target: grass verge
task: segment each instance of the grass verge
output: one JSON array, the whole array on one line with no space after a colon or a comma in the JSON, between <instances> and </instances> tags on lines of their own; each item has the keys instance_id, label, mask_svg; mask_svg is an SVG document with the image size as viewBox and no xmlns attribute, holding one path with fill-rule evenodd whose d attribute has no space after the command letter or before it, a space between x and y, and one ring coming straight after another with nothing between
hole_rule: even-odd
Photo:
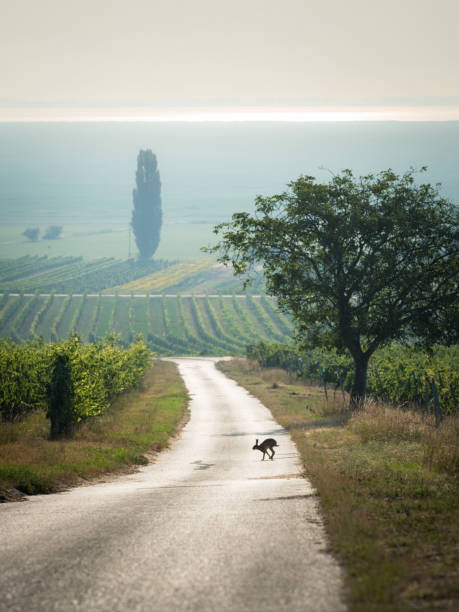
<instances>
[{"instance_id":1,"label":"grass verge","mask_svg":"<svg viewBox=\"0 0 459 612\"><path fill-rule=\"evenodd\" d=\"M128 469L133 466L148 463L148 455L167 446L170 437L184 421L188 397L183 383L174 363L157 361L146 374L140 388L126 393L116 399L108 411L101 417L91 419L80 426L73 440L49 441L49 422L43 413L35 413L21 423L0 423L0 492L15 489L27 494L54 492L108 472Z\"/></svg>"},{"instance_id":2,"label":"grass verge","mask_svg":"<svg viewBox=\"0 0 459 612\"><path fill-rule=\"evenodd\" d=\"M322 389L302 385L294 378L280 370L263 370L257 365L242 359L219 363L219 367L261 400L272 412L277 421L289 431L303 460L306 474L318 491L332 549L345 569L349 609L353 612L424 610L459 610L458 500L457 481L459 459L459 423L457 418L449 417L437 430L431 418L385 405L368 403L363 411L349 416L338 396L326 403Z\"/></svg>"}]
</instances>

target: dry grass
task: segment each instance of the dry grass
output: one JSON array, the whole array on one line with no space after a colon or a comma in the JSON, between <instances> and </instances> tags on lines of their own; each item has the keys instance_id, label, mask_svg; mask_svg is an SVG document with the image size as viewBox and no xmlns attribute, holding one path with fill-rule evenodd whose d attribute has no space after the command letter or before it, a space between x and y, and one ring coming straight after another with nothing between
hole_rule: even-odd
<instances>
[{"instance_id":1,"label":"dry grass","mask_svg":"<svg viewBox=\"0 0 459 612\"><path fill-rule=\"evenodd\" d=\"M158 361L146 374L141 388L127 393L118 398L104 416L89 420L80 427L72 440L49 441L49 422L42 412L32 415L22 423L0 424L0 490L16 488L28 494L52 492L106 472L128 468L132 466L147 463L146 453L159 450L167 446L169 438L175 431L186 411L187 395L182 381L174 364Z\"/></svg>"},{"instance_id":2,"label":"dry grass","mask_svg":"<svg viewBox=\"0 0 459 612\"><path fill-rule=\"evenodd\" d=\"M261 371L242 359L220 364L222 368L247 388L270 408L277 421L290 431L304 462L305 471L319 493L332 549L343 564L347 579L349 607L353 612L423 610L454 610L459 608L459 585L457 468L458 460L459 418L449 417L436 430L432 418L394 407L368 402L360 412L349 415L340 401L325 403L323 390L317 387L306 387L291 379L281 378L277 371ZM272 388L273 381L278 383L277 388Z\"/></svg>"},{"instance_id":3,"label":"dry grass","mask_svg":"<svg viewBox=\"0 0 459 612\"><path fill-rule=\"evenodd\" d=\"M367 399L363 411L352 416L349 426L353 431L357 432L363 442L376 441L416 443L418 449L422 454L422 465L432 470L453 474L459 470L459 420L458 415L446 417L438 427L435 426L435 420L433 416L382 404Z\"/></svg>"}]
</instances>

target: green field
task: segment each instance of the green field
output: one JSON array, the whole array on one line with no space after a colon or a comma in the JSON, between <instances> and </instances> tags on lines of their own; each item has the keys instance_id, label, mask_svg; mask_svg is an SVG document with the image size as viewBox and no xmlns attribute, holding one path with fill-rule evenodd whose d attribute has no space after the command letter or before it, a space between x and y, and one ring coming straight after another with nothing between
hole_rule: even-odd
<instances>
[{"instance_id":1,"label":"green field","mask_svg":"<svg viewBox=\"0 0 459 612\"><path fill-rule=\"evenodd\" d=\"M138 255L133 235L129 245L129 236L128 223L122 224L107 224L88 223L84 224L70 224L61 223L63 228L61 237L57 240L39 240L35 242L26 239L22 234L27 227L39 227L42 235L47 225L33 224L14 224L4 223L0 229L0 259L7 258L17 258L25 256L47 255L51 257L71 255L75 257L82 256L89 259L113 257L124 258ZM215 243L215 237L212 232L213 225L205 223L164 223L161 233L161 242L155 255L157 259L186 260L204 256L200 250L202 246L206 246L211 243Z\"/></svg>"},{"instance_id":2,"label":"green field","mask_svg":"<svg viewBox=\"0 0 459 612\"><path fill-rule=\"evenodd\" d=\"M187 261L178 261L157 259L140 261L133 258L127 259L103 258L91 260L70 256L49 257L45 255L28 255L20 258L0 260L0 293L38 292L43 293L54 291L58 293L118 293L132 294L193 293L243 293L243 279L234 278L231 269L216 263L213 259L202 257ZM257 274L251 287L253 293L264 293L264 283L261 274Z\"/></svg>"},{"instance_id":3,"label":"green field","mask_svg":"<svg viewBox=\"0 0 459 612\"><path fill-rule=\"evenodd\" d=\"M56 342L67 339L74 330L85 343L103 339L108 334L117 334L124 343L130 343L139 332L157 354L174 354L237 355L244 354L246 345L260 341L289 343L291 339L292 325L286 317L278 312L274 300L263 295L263 279L259 274L251 289L254 294L242 293L242 280L234 278L231 270L218 265L210 259L202 258L184 262L157 259L140 262L134 259L101 258L93 260L70 256L51 257L35 255L0 260L0 337L10 337L17 343L41 337L48 342Z\"/></svg>"},{"instance_id":4,"label":"green field","mask_svg":"<svg viewBox=\"0 0 459 612\"><path fill-rule=\"evenodd\" d=\"M151 348L159 354L244 355L246 344L262 340L268 342L278 341L290 342L292 327L290 321L277 311L274 300L265 296L236 295L184 296L75 295L33 294L18 295L4 294L0 297L0 337L10 337L19 342L41 337L46 341L66 340L74 329L84 342L102 339L108 333L119 334L123 342L129 343L137 333L142 333Z\"/></svg>"}]
</instances>

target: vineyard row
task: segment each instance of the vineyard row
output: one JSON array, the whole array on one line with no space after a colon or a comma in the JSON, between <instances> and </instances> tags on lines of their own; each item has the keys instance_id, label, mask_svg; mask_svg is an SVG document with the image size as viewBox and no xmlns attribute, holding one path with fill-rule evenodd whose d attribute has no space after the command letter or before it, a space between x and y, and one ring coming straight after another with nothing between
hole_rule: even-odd
<instances>
[{"instance_id":1,"label":"vineyard row","mask_svg":"<svg viewBox=\"0 0 459 612\"><path fill-rule=\"evenodd\" d=\"M290 343L292 327L288 318L277 311L274 300L265 296L160 296L60 294L56 293L44 294L0 294L0 337L10 337L16 342L22 342L41 337L46 341L57 342L66 340L74 330L84 342L95 342L110 334L118 334L123 342L128 343L140 332L146 339L150 348L159 354L198 354L215 355L228 354L239 355L244 354L246 345L257 341Z\"/></svg>"},{"instance_id":2,"label":"vineyard row","mask_svg":"<svg viewBox=\"0 0 459 612\"><path fill-rule=\"evenodd\" d=\"M85 261L80 257L56 257L52 258L28 256L16 259L0 261L0 291L8 292L47 291L54 290L60 292L97 292L107 288L123 284L167 268L174 263L160 260L141 262L132 259L126 260L118 260L111 258L104 258L92 261Z\"/></svg>"},{"instance_id":3,"label":"vineyard row","mask_svg":"<svg viewBox=\"0 0 459 612\"><path fill-rule=\"evenodd\" d=\"M416 347L394 344L380 349L374 353L369 365L367 391L368 395L386 402L422 407L425 412L434 411L436 419L441 419L442 413L449 414L459 412L459 346L437 346L430 352L423 351ZM247 346L247 356L267 368L282 368L302 378L322 385L327 395L327 384L334 386L334 393L349 391L353 383L354 369L353 361L349 354L338 354L335 350L317 349L300 352L293 349L291 345L272 344L262 342Z\"/></svg>"}]
</instances>

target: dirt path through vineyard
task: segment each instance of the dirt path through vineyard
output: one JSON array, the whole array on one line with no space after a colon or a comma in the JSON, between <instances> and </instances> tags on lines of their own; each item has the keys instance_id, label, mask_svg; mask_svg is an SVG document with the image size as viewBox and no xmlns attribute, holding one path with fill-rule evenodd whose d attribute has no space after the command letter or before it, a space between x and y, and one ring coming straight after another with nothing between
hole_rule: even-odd
<instances>
[{"instance_id":1,"label":"dirt path through vineyard","mask_svg":"<svg viewBox=\"0 0 459 612\"><path fill-rule=\"evenodd\" d=\"M297 452L287 433L276 424L265 407L216 369L212 358L181 358L176 360L191 396L191 417L180 438L153 463L133 475L59 494L33 497L26 502L0 506L0 572L1 610L118 611L266 611L339 612L345 609L341 596L340 569L328 552L314 491L301 476ZM251 450L256 438L275 437L279 444L274 461L261 461L261 453Z\"/></svg>"}]
</instances>

